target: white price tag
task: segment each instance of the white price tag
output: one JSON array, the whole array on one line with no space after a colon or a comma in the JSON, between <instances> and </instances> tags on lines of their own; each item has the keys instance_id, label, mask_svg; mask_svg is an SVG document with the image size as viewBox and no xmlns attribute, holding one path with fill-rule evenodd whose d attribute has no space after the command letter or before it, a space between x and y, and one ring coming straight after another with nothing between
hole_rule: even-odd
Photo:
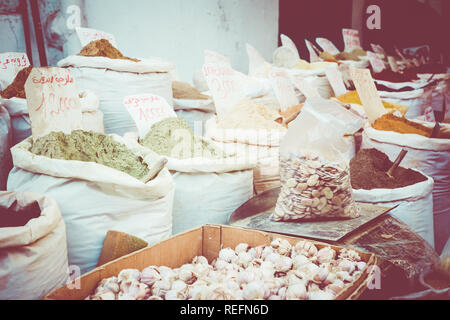
<instances>
[{"instance_id":1,"label":"white price tag","mask_svg":"<svg viewBox=\"0 0 450 320\"><path fill-rule=\"evenodd\" d=\"M246 46L246 50L248 55L249 61L249 67L248 74L249 76L260 77L267 77L267 75L266 71L269 67L270 66L265 60L262 56L254 47L247 43Z\"/></svg>"},{"instance_id":2,"label":"white price tag","mask_svg":"<svg viewBox=\"0 0 450 320\"><path fill-rule=\"evenodd\" d=\"M394 57L392 56L388 56L388 62L392 71L394 72L398 72L399 68L397 63Z\"/></svg>"},{"instance_id":3,"label":"white price tag","mask_svg":"<svg viewBox=\"0 0 450 320\"><path fill-rule=\"evenodd\" d=\"M305 39L305 42L310 55L310 62L317 62L322 60L319 58L320 50L319 50L309 41Z\"/></svg>"},{"instance_id":4,"label":"white price tag","mask_svg":"<svg viewBox=\"0 0 450 320\"><path fill-rule=\"evenodd\" d=\"M292 49L293 50L295 54L297 59L300 59L300 54L299 56L298 50L294 42L287 36L283 34L280 35L281 42L283 47L287 47Z\"/></svg>"},{"instance_id":5,"label":"white price tag","mask_svg":"<svg viewBox=\"0 0 450 320\"><path fill-rule=\"evenodd\" d=\"M337 65L332 65L325 70L327 78L333 90L336 97L337 97L344 94L348 91L347 90L345 86L341 72L339 70Z\"/></svg>"},{"instance_id":6,"label":"white price tag","mask_svg":"<svg viewBox=\"0 0 450 320\"><path fill-rule=\"evenodd\" d=\"M386 56L385 50L379 45L375 44L370 44L372 49L375 53L380 54L384 56Z\"/></svg>"},{"instance_id":7,"label":"white price tag","mask_svg":"<svg viewBox=\"0 0 450 320\"><path fill-rule=\"evenodd\" d=\"M370 123L372 123L386 112L379 95L374 82L371 76L369 69L362 69L350 67L350 73L354 84L362 103L364 109L366 113Z\"/></svg>"},{"instance_id":8,"label":"white price tag","mask_svg":"<svg viewBox=\"0 0 450 320\"><path fill-rule=\"evenodd\" d=\"M173 109L162 96L151 94L141 94L137 95L132 95L124 97L123 104L135 122L140 138L144 138L153 124L169 117L177 117Z\"/></svg>"},{"instance_id":9,"label":"white price tag","mask_svg":"<svg viewBox=\"0 0 450 320\"><path fill-rule=\"evenodd\" d=\"M12 83L18 72L22 69L30 65L29 59L25 53L13 52L6 52L4 53L0 53L0 89L3 90Z\"/></svg>"},{"instance_id":10,"label":"white price tag","mask_svg":"<svg viewBox=\"0 0 450 320\"><path fill-rule=\"evenodd\" d=\"M299 104L298 98L295 93L295 90L293 86L289 77L283 69L273 68L270 73L270 77L275 94L280 104L281 111L283 111L292 106Z\"/></svg>"},{"instance_id":11,"label":"white price tag","mask_svg":"<svg viewBox=\"0 0 450 320\"><path fill-rule=\"evenodd\" d=\"M82 47L86 46L86 45L92 41L103 39L105 39L109 41L113 46L117 48L117 46L115 38L112 34L107 33L103 31L87 28L76 27L75 29L79 39Z\"/></svg>"},{"instance_id":12,"label":"white price tag","mask_svg":"<svg viewBox=\"0 0 450 320\"><path fill-rule=\"evenodd\" d=\"M27 99L27 105L30 117L32 134L34 140L53 131L61 131L69 135L73 130L82 128L82 119L81 104L79 99L78 92L74 79L70 74L69 70L65 68L48 67L42 68L33 68L25 84L25 91Z\"/></svg>"},{"instance_id":13,"label":"white price tag","mask_svg":"<svg viewBox=\"0 0 450 320\"><path fill-rule=\"evenodd\" d=\"M371 65L374 71L374 72L378 73L384 70L385 69L385 65L382 59L375 53L370 51L366 51L366 53L369 59Z\"/></svg>"},{"instance_id":14,"label":"white price tag","mask_svg":"<svg viewBox=\"0 0 450 320\"><path fill-rule=\"evenodd\" d=\"M361 48L361 47L358 30L353 29L349 29L343 28L342 31L344 41L345 49L346 52L350 52L355 49L357 48Z\"/></svg>"},{"instance_id":15,"label":"white price tag","mask_svg":"<svg viewBox=\"0 0 450 320\"><path fill-rule=\"evenodd\" d=\"M316 41L321 48L325 51L333 55L335 55L339 53L340 52L334 44L329 40L325 38L318 37L317 39L316 37Z\"/></svg>"},{"instance_id":16,"label":"white price tag","mask_svg":"<svg viewBox=\"0 0 450 320\"><path fill-rule=\"evenodd\" d=\"M241 76L233 70L229 62L229 59L211 51L205 51L205 63L202 68L202 71L214 101L218 118L219 120L242 99L246 97L241 82Z\"/></svg>"}]
</instances>

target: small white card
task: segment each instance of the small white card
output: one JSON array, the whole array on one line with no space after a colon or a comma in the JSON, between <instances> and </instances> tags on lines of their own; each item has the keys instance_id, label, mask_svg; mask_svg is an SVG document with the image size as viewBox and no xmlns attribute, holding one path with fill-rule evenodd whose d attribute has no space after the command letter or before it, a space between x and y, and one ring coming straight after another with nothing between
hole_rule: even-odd
<instances>
[{"instance_id":1,"label":"small white card","mask_svg":"<svg viewBox=\"0 0 450 320\"><path fill-rule=\"evenodd\" d=\"M22 69L30 65L29 59L25 53L15 52L6 52L4 53L0 53L0 90L3 90L12 83L18 72Z\"/></svg>"},{"instance_id":2,"label":"small white card","mask_svg":"<svg viewBox=\"0 0 450 320\"><path fill-rule=\"evenodd\" d=\"M339 53L340 52L334 44L329 40L325 38L318 37L317 39L316 37L316 41L321 48L325 51L333 55L335 55Z\"/></svg>"},{"instance_id":3,"label":"small white card","mask_svg":"<svg viewBox=\"0 0 450 320\"><path fill-rule=\"evenodd\" d=\"M357 48L361 48L361 47L358 30L353 29L349 29L343 28L342 31L345 48L345 52L350 52L355 49Z\"/></svg>"},{"instance_id":4,"label":"small white card","mask_svg":"<svg viewBox=\"0 0 450 320\"><path fill-rule=\"evenodd\" d=\"M112 34L107 33L103 31L87 28L76 27L75 29L79 39L82 47L86 46L90 42L102 39L105 39L109 41L113 46L117 48L117 46L115 38Z\"/></svg>"}]
</instances>

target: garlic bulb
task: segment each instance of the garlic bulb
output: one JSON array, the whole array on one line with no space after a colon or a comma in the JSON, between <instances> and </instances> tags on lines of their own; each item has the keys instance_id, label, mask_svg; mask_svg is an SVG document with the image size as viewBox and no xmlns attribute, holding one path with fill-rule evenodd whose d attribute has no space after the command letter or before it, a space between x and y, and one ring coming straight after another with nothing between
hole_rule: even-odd
<instances>
[{"instance_id":1,"label":"garlic bulb","mask_svg":"<svg viewBox=\"0 0 450 320\"><path fill-rule=\"evenodd\" d=\"M105 290L105 289L98 292L94 295L90 297L90 300L115 300L116 298L116 294L113 292L109 290Z\"/></svg>"},{"instance_id":2,"label":"garlic bulb","mask_svg":"<svg viewBox=\"0 0 450 320\"><path fill-rule=\"evenodd\" d=\"M256 280L258 281L253 281L245 285L243 289L243 296L244 300L250 300L263 299L264 295L264 285L262 281Z\"/></svg>"},{"instance_id":3,"label":"garlic bulb","mask_svg":"<svg viewBox=\"0 0 450 320\"><path fill-rule=\"evenodd\" d=\"M136 280L131 280L126 282L122 282L120 286L120 291L119 295L126 296L131 298L134 300L139 300L143 299L147 296L150 295L151 290L150 289L147 285Z\"/></svg>"},{"instance_id":4,"label":"garlic bulb","mask_svg":"<svg viewBox=\"0 0 450 320\"><path fill-rule=\"evenodd\" d=\"M324 291L320 290L318 291L314 291L309 293L309 299L312 300L332 300L334 297L335 296L331 293L327 291Z\"/></svg>"},{"instance_id":5,"label":"garlic bulb","mask_svg":"<svg viewBox=\"0 0 450 320\"><path fill-rule=\"evenodd\" d=\"M178 278L184 282L189 284L193 283L196 279L194 272L195 269L193 267L193 270L190 270L190 268L180 268L178 271Z\"/></svg>"},{"instance_id":6,"label":"garlic bulb","mask_svg":"<svg viewBox=\"0 0 450 320\"><path fill-rule=\"evenodd\" d=\"M137 280L137 282L140 278L140 274L139 270L135 269L124 269L119 273L118 278L119 282L124 282L132 280Z\"/></svg>"},{"instance_id":7,"label":"garlic bulb","mask_svg":"<svg viewBox=\"0 0 450 320\"><path fill-rule=\"evenodd\" d=\"M344 248L342 249L341 249L338 257L342 259L345 259L353 261L360 261L361 259L358 253L355 251L351 249Z\"/></svg>"},{"instance_id":8,"label":"garlic bulb","mask_svg":"<svg viewBox=\"0 0 450 320\"><path fill-rule=\"evenodd\" d=\"M273 253L275 253L274 247L273 249L271 246L267 246L265 247L264 247L261 253L261 258L264 260L266 260L267 257Z\"/></svg>"},{"instance_id":9,"label":"garlic bulb","mask_svg":"<svg viewBox=\"0 0 450 320\"><path fill-rule=\"evenodd\" d=\"M204 264L208 265L208 261L206 257L202 256L197 256L193 258L192 263L193 264Z\"/></svg>"},{"instance_id":10,"label":"garlic bulb","mask_svg":"<svg viewBox=\"0 0 450 320\"><path fill-rule=\"evenodd\" d=\"M178 291L178 292L182 292L186 290L187 289L187 285L184 281L180 280L175 280L171 285L171 290Z\"/></svg>"},{"instance_id":11,"label":"garlic bulb","mask_svg":"<svg viewBox=\"0 0 450 320\"><path fill-rule=\"evenodd\" d=\"M168 280L163 278L163 279L158 281L153 284L152 289L152 295L163 297L171 288L171 282Z\"/></svg>"},{"instance_id":12,"label":"garlic bulb","mask_svg":"<svg viewBox=\"0 0 450 320\"><path fill-rule=\"evenodd\" d=\"M338 265L338 269L344 271L348 272L350 274L355 270L356 266L354 262L347 260L341 260Z\"/></svg>"},{"instance_id":13,"label":"garlic bulb","mask_svg":"<svg viewBox=\"0 0 450 320\"><path fill-rule=\"evenodd\" d=\"M302 254L306 256L307 257L312 257L316 256L318 251L314 244L310 242L305 240L300 240L302 241L297 242L293 248L292 250L292 254L296 255L298 254Z\"/></svg>"},{"instance_id":14,"label":"garlic bulb","mask_svg":"<svg viewBox=\"0 0 450 320\"><path fill-rule=\"evenodd\" d=\"M356 263L357 270L361 271L362 270L365 268L366 264L364 261L361 261Z\"/></svg>"},{"instance_id":15,"label":"garlic bulb","mask_svg":"<svg viewBox=\"0 0 450 320\"><path fill-rule=\"evenodd\" d=\"M324 282L327 278L329 273L327 269L325 268L319 268L314 274L312 277L312 281L313 281L316 283L320 283Z\"/></svg>"},{"instance_id":16,"label":"garlic bulb","mask_svg":"<svg viewBox=\"0 0 450 320\"><path fill-rule=\"evenodd\" d=\"M150 266L143 269L140 276L140 281L150 286L151 286L157 281L161 280L162 278L159 272L158 267L154 266Z\"/></svg>"},{"instance_id":17,"label":"garlic bulb","mask_svg":"<svg viewBox=\"0 0 450 320\"><path fill-rule=\"evenodd\" d=\"M239 253L243 252L247 252L249 245L245 243L241 243L236 246L234 252L235 250L235 253L239 255Z\"/></svg>"},{"instance_id":18,"label":"garlic bulb","mask_svg":"<svg viewBox=\"0 0 450 320\"><path fill-rule=\"evenodd\" d=\"M157 296L151 296L146 299L147 300L163 300L161 297Z\"/></svg>"},{"instance_id":19,"label":"garlic bulb","mask_svg":"<svg viewBox=\"0 0 450 320\"><path fill-rule=\"evenodd\" d=\"M307 299L308 297L308 293L307 293L305 285L300 283L298 283L289 286L286 291L286 299L290 300L295 299Z\"/></svg>"},{"instance_id":20,"label":"garlic bulb","mask_svg":"<svg viewBox=\"0 0 450 320\"><path fill-rule=\"evenodd\" d=\"M175 290L169 290L165 295L165 300L185 300L186 298L185 294L179 291Z\"/></svg>"},{"instance_id":21,"label":"garlic bulb","mask_svg":"<svg viewBox=\"0 0 450 320\"><path fill-rule=\"evenodd\" d=\"M292 267L292 259L286 256L280 256L280 258L275 262L274 267L277 272L285 272L289 271Z\"/></svg>"},{"instance_id":22,"label":"garlic bulb","mask_svg":"<svg viewBox=\"0 0 450 320\"><path fill-rule=\"evenodd\" d=\"M293 268L296 269L300 268L300 267L309 263L311 263L310 262L307 257L301 254L294 256L294 258L292 260L293 264Z\"/></svg>"},{"instance_id":23,"label":"garlic bulb","mask_svg":"<svg viewBox=\"0 0 450 320\"><path fill-rule=\"evenodd\" d=\"M177 276L176 272L170 268L166 266L161 266L158 268L161 278L164 280L166 280L170 282L174 280Z\"/></svg>"},{"instance_id":24,"label":"garlic bulb","mask_svg":"<svg viewBox=\"0 0 450 320\"><path fill-rule=\"evenodd\" d=\"M329 247L324 247L317 252L317 262L321 264L322 263L328 263L335 259L336 251Z\"/></svg>"},{"instance_id":25,"label":"garlic bulb","mask_svg":"<svg viewBox=\"0 0 450 320\"><path fill-rule=\"evenodd\" d=\"M252 259L251 255L246 252L243 251L238 254L238 258L236 262L239 266L246 268L249 264Z\"/></svg>"},{"instance_id":26,"label":"garlic bulb","mask_svg":"<svg viewBox=\"0 0 450 320\"><path fill-rule=\"evenodd\" d=\"M219 255L219 259L223 260L229 263L235 262L237 258L236 254L233 250L229 248L225 248L225 249L220 250Z\"/></svg>"},{"instance_id":27,"label":"garlic bulb","mask_svg":"<svg viewBox=\"0 0 450 320\"><path fill-rule=\"evenodd\" d=\"M271 242L271 246L275 249L278 254L283 255L290 256L292 247L288 240L277 238Z\"/></svg>"}]
</instances>

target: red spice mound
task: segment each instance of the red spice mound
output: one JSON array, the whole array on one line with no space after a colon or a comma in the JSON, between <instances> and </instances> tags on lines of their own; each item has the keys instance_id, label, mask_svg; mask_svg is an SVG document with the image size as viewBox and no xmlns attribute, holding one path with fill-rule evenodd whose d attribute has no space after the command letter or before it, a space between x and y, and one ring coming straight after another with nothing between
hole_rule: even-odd
<instances>
[{"instance_id":1,"label":"red spice mound","mask_svg":"<svg viewBox=\"0 0 450 320\"><path fill-rule=\"evenodd\" d=\"M389 159L387 155L376 149L361 149L358 153L350 162L350 175L352 187L354 189L362 189L369 190L379 188L393 189L408 186L428 179L425 176L414 170L404 168L399 166L394 172L392 179L387 174L387 172L393 164Z\"/></svg>"},{"instance_id":2,"label":"red spice mound","mask_svg":"<svg viewBox=\"0 0 450 320\"><path fill-rule=\"evenodd\" d=\"M3 98L8 99L15 97L22 98L26 98L24 86L27 79L33 68L34 67L30 66L19 71L12 83L6 88L2 91L1 90L0 94Z\"/></svg>"},{"instance_id":3,"label":"red spice mound","mask_svg":"<svg viewBox=\"0 0 450 320\"><path fill-rule=\"evenodd\" d=\"M83 56L96 57L94 56L106 57L112 59L124 59L136 62L138 62L141 60L130 58L125 56L106 39L101 39L99 40L92 41L82 48L82 49L78 55Z\"/></svg>"}]
</instances>

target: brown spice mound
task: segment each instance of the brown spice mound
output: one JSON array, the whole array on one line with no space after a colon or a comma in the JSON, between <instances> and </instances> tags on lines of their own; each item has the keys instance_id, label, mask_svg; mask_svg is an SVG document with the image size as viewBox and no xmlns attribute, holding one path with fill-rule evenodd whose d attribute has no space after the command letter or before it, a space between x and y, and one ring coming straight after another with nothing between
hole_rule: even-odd
<instances>
[{"instance_id":1,"label":"brown spice mound","mask_svg":"<svg viewBox=\"0 0 450 320\"><path fill-rule=\"evenodd\" d=\"M177 81L173 81L172 84L173 94L173 98L180 99L204 100L210 99L210 97L206 95L201 94L199 90L188 83L184 82Z\"/></svg>"},{"instance_id":2,"label":"brown spice mound","mask_svg":"<svg viewBox=\"0 0 450 320\"><path fill-rule=\"evenodd\" d=\"M387 174L387 172L393 164L389 159L387 155L375 149L361 149L358 153L350 162L350 173L352 188L355 189L364 189L369 190L379 188L395 189L415 184L416 183L427 180L425 176L414 170L404 168L399 166L394 172L392 179Z\"/></svg>"},{"instance_id":3,"label":"brown spice mound","mask_svg":"<svg viewBox=\"0 0 450 320\"><path fill-rule=\"evenodd\" d=\"M135 62L139 62L141 60L130 58L125 56L106 39L101 39L99 40L92 41L85 46L84 46L78 55L81 56L87 56L92 57L96 56L105 57L112 59L123 59L130 60Z\"/></svg>"},{"instance_id":4,"label":"brown spice mound","mask_svg":"<svg viewBox=\"0 0 450 320\"><path fill-rule=\"evenodd\" d=\"M398 117L389 113L385 114L376 120L372 125L374 129L386 131L392 131L400 133L412 134L416 134L421 135L426 137L430 137L433 129L414 122L410 121L403 117ZM450 139L450 133L445 132L441 129L436 137L442 139Z\"/></svg>"},{"instance_id":5,"label":"brown spice mound","mask_svg":"<svg viewBox=\"0 0 450 320\"><path fill-rule=\"evenodd\" d=\"M3 98L8 99L15 97L22 98L26 98L24 86L27 79L33 68L34 67L30 66L19 71L12 83L6 88L2 91L1 90L0 94Z\"/></svg>"},{"instance_id":6,"label":"brown spice mound","mask_svg":"<svg viewBox=\"0 0 450 320\"><path fill-rule=\"evenodd\" d=\"M424 279L425 282L430 286L436 290L442 290L448 288L450 288L450 280L448 279L443 275L433 270L433 271L428 274Z\"/></svg>"}]
</instances>

